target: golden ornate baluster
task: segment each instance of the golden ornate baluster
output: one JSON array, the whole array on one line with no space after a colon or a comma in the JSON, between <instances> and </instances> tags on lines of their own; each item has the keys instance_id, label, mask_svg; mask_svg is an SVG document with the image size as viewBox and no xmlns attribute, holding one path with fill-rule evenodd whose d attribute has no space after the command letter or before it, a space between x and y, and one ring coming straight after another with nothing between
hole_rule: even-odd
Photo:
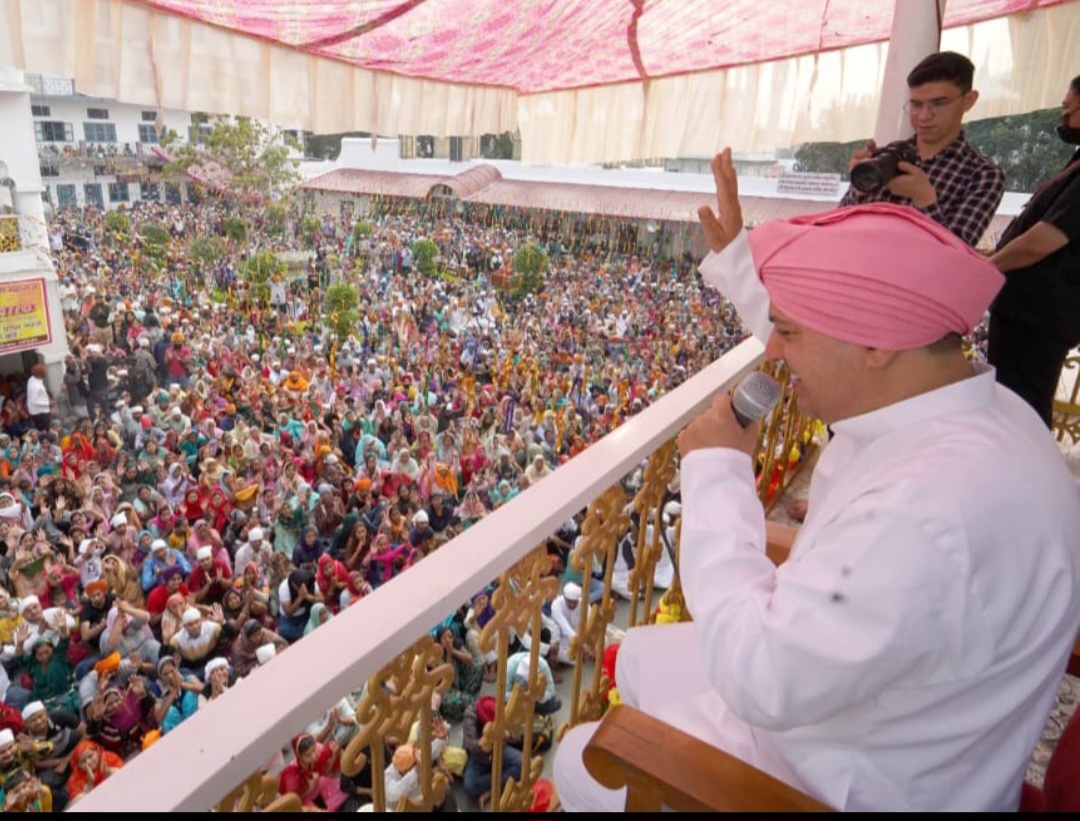
<instances>
[{"instance_id":1,"label":"golden ornate baluster","mask_svg":"<svg viewBox=\"0 0 1080 821\"><path fill-rule=\"evenodd\" d=\"M372 763L373 802L377 812L386 812L386 798L383 774L387 765L385 751L386 739L395 738L404 743L415 720L419 719L420 725L418 748L421 771L420 782L423 798L422 803L414 804L404 797L398 804L398 810L429 811L434 806L442 803L448 785L442 773L433 774L433 763L431 759L431 708L433 694L446 691L454 679L453 665L443 663L441 650L430 636L425 636L368 681L367 692L355 712L361 728L347 746L342 756L341 770L349 777L363 769L365 749Z\"/></svg>"},{"instance_id":2,"label":"golden ornate baluster","mask_svg":"<svg viewBox=\"0 0 1080 821\"><path fill-rule=\"evenodd\" d=\"M215 811L245 813L254 811L275 812L299 812L302 808L300 798L294 793L278 794L278 778L273 775L257 771L228 794L215 806Z\"/></svg>"},{"instance_id":3,"label":"golden ornate baluster","mask_svg":"<svg viewBox=\"0 0 1080 821\"><path fill-rule=\"evenodd\" d=\"M665 620L683 622L692 620L687 608L678 573L676 573L671 585L661 598L662 609L665 613ZM681 516L675 520L674 547L674 562L677 569L679 567L682 520ZM653 622L659 620L654 617Z\"/></svg>"},{"instance_id":4,"label":"golden ornate baluster","mask_svg":"<svg viewBox=\"0 0 1080 821\"><path fill-rule=\"evenodd\" d=\"M498 585L490 598L495 614L485 625L480 636L479 647L485 654L497 647L496 716L484 729L480 742L482 749L492 752L492 790L491 811L524 811L531 806L533 785L543 771L543 758L532 756L534 705L544 692L540 684L539 661L542 605L546 601L552 601L559 592L558 579L548 574L552 564L545 548L541 544L500 576ZM530 674L526 689L516 682L505 704L502 696L506 691L508 650L511 634L521 635L530 635ZM520 780L508 780L500 794L502 758L506 734L514 735L523 731L523 765Z\"/></svg>"},{"instance_id":5,"label":"golden ornate baluster","mask_svg":"<svg viewBox=\"0 0 1080 821\"><path fill-rule=\"evenodd\" d=\"M619 540L629 527L629 517L624 511L627 496L618 484L610 488L590 504L582 528L582 540L571 556L572 567L583 573L581 614L578 635L570 642L570 654L574 659L574 678L569 721L559 727L557 738L561 738L570 726L598 719L603 711L602 694L605 683L600 663L604 652L607 628L614 618L615 606L611 591L611 583L615 550ZM589 602L589 583L594 565L598 560L604 566L604 587L602 599L594 605ZM594 666L591 685L587 692L582 692L583 668L587 649L596 662Z\"/></svg>"},{"instance_id":6,"label":"golden ornate baluster","mask_svg":"<svg viewBox=\"0 0 1080 821\"><path fill-rule=\"evenodd\" d=\"M634 510L639 514L639 526L634 568L631 572L628 586L631 593L631 603L628 627L634 627L638 622L638 602L643 602L643 623L650 623L653 619L653 586L656 565L663 549L661 528L663 524L661 507L665 493L675 474L676 443L674 439L663 445L650 456L643 473L642 484L633 501ZM650 517L653 521L652 540L647 539L647 523Z\"/></svg>"}]
</instances>

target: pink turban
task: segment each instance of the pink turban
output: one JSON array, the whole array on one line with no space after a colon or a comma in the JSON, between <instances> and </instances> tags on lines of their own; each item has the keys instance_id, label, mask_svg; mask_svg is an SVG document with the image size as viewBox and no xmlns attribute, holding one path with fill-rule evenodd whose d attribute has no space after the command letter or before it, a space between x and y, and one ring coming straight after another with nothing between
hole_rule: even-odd
<instances>
[{"instance_id":1,"label":"pink turban","mask_svg":"<svg viewBox=\"0 0 1080 821\"><path fill-rule=\"evenodd\" d=\"M952 333L964 335L972 330L1004 283L1004 277L990 262L941 225L912 208L886 203L874 203L791 219L766 222L748 234L755 265L775 308L798 324L837 339L889 351L905 350L929 345Z\"/></svg>"}]
</instances>

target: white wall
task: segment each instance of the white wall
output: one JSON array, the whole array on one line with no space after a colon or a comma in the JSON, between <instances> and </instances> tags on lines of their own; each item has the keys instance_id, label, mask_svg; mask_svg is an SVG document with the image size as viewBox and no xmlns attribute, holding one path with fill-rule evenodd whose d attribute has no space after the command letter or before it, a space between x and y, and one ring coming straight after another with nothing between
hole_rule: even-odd
<instances>
[{"instance_id":1,"label":"white wall","mask_svg":"<svg viewBox=\"0 0 1080 821\"><path fill-rule=\"evenodd\" d=\"M49 116L34 116L35 122L52 121L64 122L71 125L73 142L78 143L85 140L85 124L111 123L115 125L117 147L122 149L128 143L133 150L139 141L139 125L154 126L154 119L144 122L142 116L144 112L158 116L158 112L151 107L130 105L88 97L69 97L35 96L32 104L49 107ZM160 114L165 127L176 131L186 141L191 120L187 112L164 110ZM106 109L109 115L107 120L91 119L86 115L89 108Z\"/></svg>"},{"instance_id":2,"label":"white wall","mask_svg":"<svg viewBox=\"0 0 1080 821\"><path fill-rule=\"evenodd\" d=\"M0 69L0 159L7 167L7 173L16 183L14 202L15 210L27 229L23 234L24 250L0 254L0 280L44 279L52 339L49 344L33 349L48 365L47 382L55 394L60 386L63 370L63 361L68 349L56 274L52 266L44 231L44 214L41 196L42 186L31 109L29 87L25 86L21 72ZM22 352L0 355L0 372L7 373L22 370Z\"/></svg>"}]
</instances>

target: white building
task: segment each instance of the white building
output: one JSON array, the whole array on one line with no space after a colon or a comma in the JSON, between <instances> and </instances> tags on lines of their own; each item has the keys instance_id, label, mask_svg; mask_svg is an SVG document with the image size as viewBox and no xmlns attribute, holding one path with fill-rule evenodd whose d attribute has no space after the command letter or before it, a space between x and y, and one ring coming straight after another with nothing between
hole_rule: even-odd
<instances>
[{"instance_id":1,"label":"white building","mask_svg":"<svg viewBox=\"0 0 1080 821\"><path fill-rule=\"evenodd\" d=\"M158 179L158 173L165 162L153 150L167 130L175 131L182 142L197 140L212 129L212 120L208 114L159 109L92 97L78 93L71 79L31 75L26 78L33 91L32 113L46 201L55 207L94 205L105 210L138 201L177 203L190 198L193 190L190 183L179 184ZM281 136L303 141L303 132L286 129Z\"/></svg>"},{"instance_id":2,"label":"white building","mask_svg":"<svg viewBox=\"0 0 1080 821\"><path fill-rule=\"evenodd\" d=\"M37 146L31 120L30 88L24 81L22 72L0 67L0 178L0 374L27 372L36 361L44 361L48 369L47 383L55 395L61 383L64 358L68 350L56 274L50 258L43 202L44 189L39 171Z\"/></svg>"}]
</instances>

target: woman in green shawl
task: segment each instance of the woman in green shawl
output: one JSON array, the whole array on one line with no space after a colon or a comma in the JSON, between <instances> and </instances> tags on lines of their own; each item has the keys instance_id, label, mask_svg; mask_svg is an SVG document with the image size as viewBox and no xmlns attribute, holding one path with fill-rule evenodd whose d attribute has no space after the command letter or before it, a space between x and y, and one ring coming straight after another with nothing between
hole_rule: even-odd
<instances>
[{"instance_id":1,"label":"woman in green shawl","mask_svg":"<svg viewBox=\"0 0 1080 821\"><path fill-rule=\"evenodd\" d=\"M309 618L304 631L305 636L309 634L324 623L328 621L332 618L332 614L325 604L321 603L314 604L311 608Z\"/></svg>"}]
</instances>

